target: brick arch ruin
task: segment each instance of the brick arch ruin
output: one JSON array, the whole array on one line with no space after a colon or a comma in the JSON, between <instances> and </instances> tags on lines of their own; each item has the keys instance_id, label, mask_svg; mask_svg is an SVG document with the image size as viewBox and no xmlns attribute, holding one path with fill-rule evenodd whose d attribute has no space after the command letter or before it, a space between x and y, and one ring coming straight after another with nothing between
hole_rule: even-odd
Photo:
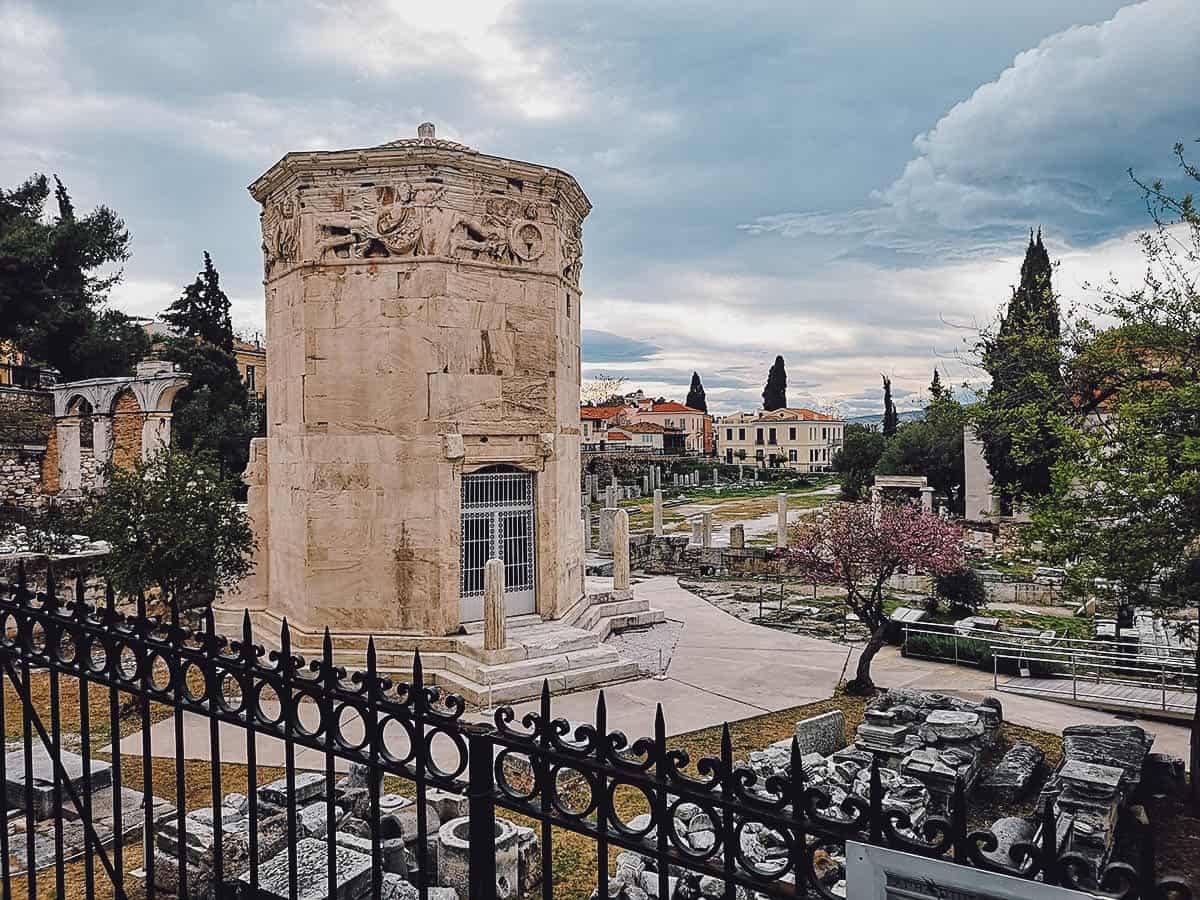
<instances>
[{"instance_id":1,"label":"brick arch ruin","mask_svg":"<svg viewBox=\"0 0 1200 900\"><path fill-rule=\"evenodd\" d=\"M159 449L169 444L173 401L180 390L188 384L189 374L175 371L170 363L153 360L139 362L134 377L90 379L58 385L53 388L54 425L43 462L43 484L47 492L71 496L79 494L85 487L101 485L107 462L129 468L139 459L146 459ZM87 455L80 431L89 418L81 414L90 407L91 453Z\"/></svg>"}]
</instances>

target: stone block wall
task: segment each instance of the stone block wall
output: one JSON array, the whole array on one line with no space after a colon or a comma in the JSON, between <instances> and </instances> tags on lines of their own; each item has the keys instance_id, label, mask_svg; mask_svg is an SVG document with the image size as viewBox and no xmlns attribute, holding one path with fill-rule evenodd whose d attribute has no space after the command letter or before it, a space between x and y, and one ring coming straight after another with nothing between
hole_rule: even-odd
<instances>
[{"instance_id":1,"label":"stone block wall","mask_svg":"<svg viewBox=\"0 0 1200 900\"><path fill-rule=\"evenodd\" d=\"M41 477L43 452L15 447L0 447L0 505L12 505L24 507L40 506L44 500Z\"/></svg>"},{"instance_id":2,"label":"stone block wall","mask_svg":"<svg viewBox=\"0 0 1200 900\"><path fill-rule=\"evenodd\" d=\"M28 445L45 443L52 424L52 395L47 391L0 386L0 444L17 444Z\"/></svg>"},{"instance_id":3,"label":"stone block wall","mask_svg":"<svg viewBox=\"0 0 1200 900\"><path fill-rule=\"evenodd\" d=\"M126 390L119 395L113 409L113 453L112 457L114 465L121 468L131 468L141 458L143 425L145 417L137 400L132 391Z\"/></svg>"}]
</instances>

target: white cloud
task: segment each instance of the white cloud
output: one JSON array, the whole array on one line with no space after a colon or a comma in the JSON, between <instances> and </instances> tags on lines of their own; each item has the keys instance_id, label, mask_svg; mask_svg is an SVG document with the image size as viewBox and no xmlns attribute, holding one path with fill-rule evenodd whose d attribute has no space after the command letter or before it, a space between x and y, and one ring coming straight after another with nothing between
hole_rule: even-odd
<instances>
[{"instance_id":1,"label":"white cloud","mask_svg":"<svg viewBox=\"0 0 1200 900\"><path fill-rule=\"evenodd\" d=\"M445 0L433 3L415 3L410 0L390 0L365 10L360 4L347 2L317 3L310 11L293 17L289 37L297 53L312 60L354 70L363 78L403 80L408 74L432 68L456 69L456 75L476 82L532 120L557 118L579 108L574 80L560 71L549 75L542 55L519 46L501 27L511 0Z\"/></svg>"},{"instance_id":2,"label":"white cloud","mask_svg":"<svg viewBox=\"0 0 1200 900\"><path fill-rule=\"evenodd\" d=\"M1200 4L1192 0L1149 0L1123 8L1103 23L1071 27L1018 54L1009 68L948 111L933 128L914 139L915 156L891 185L876 194L879 206L847 212L808 211L762 217L745 227L752 232L776 231L786 236L848 234L870 244L901 252L991 252L1013 229L1048 220L1077 240L1117 234L1138 214L1136 193L1126 174L1129 167L1142 172L1163 170L1174 142L1194 138L1200 106L1194 87L1200 79L1200 57L1194 50L1200 27Z\"/></svg>"}]
</instances>

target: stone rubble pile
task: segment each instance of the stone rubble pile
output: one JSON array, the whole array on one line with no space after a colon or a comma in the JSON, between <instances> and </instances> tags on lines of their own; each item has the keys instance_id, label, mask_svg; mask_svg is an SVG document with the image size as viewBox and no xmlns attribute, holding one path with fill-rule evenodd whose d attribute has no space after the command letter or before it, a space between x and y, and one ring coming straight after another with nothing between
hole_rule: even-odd
<instances>
[{"instance_id":1,"label":"stone rubble pile","mask_svg":"<svg viewBox=\"0 0 1200 900\"><path fill-rule=\"evenodd\" d=\"M9 556L43 554L49 545L55 554L62 555L100 554L109 552L109 545L103 541L92 541L88 536L76 534L70 535L56 534L52 536L18 523L13 523L0 531L0 556Z\"/></svg>"},{"instance_id":2,"label":"stone rubble pile","mask_svg":"<svg viewBox=\"0 0 1200 900\"><path fill-rule=\"evenodd\" d=\"M395 795L382 794L379 801L383 900L415 900L419 857L424 856L427 873L436 875L439 885L428 890L429 900L467 900L469 894L466 805L464 797L430 789L426 806L426 842L420 847L416 801ZM231 792L224 797L220 810L205 808L188 812L181 837L173 812L159 819L154 838L155 884L158 890L179 896L178 862L181 845L187 861L187 900L216 896L214 872L215 821L219 815L222 829L223 872L227 890L248 885L250 857L249 798ZM366 768L354 765L349 775L338 780L334 789L337 900L360 900L370 895L372 855L370 786ZM328 819L324 775L317 773L296 773L292 797L297 817L297 884L300 898L326 898L328 872ZM290 868L287 828L288 792L286 778L258 788L257 848L260 898L289 898ZM540 882L540 851L534 831L497 818L497 894L506 900L530 895Z\"/></svg>"},{"instance_id":3,"label":"stone rubble pile","mask_svg":"<svg viewBox=\"0 0 1200 900\"><path fill-rule=\"evenodd\" d=\"M1108 864L1115 844L1119 811L1137 791L1154 737L1138 726L1077 725L1063 729L1063 763L1047 782L1039 798L1039 810L1053 799L1061 852L1077 854L1089 861L1093 878Z\"/></svg>"},{"instance_id":4,"label":"stone rubble pile","mask_svg":"<svg viewBox=\"0 0 1200 900\"><path fill-rule=\"evenodd\" d=\"M979 779L983 754L997 744L1002 718L1001 704L991 699L978 703L936 693L895 689L878 696L871 704L852 744L846 747L844 715L837 710L796 723L796 734L806 786L821 788L831 801L821 814L834 819L847 818L840 805L848 795L869 799L872 758L879 756L884 811L904 811L911 825L900 833L916 837L928 816L945 816L958 778L969 792ZM669 874L669 898L658 898L659 877L654 859L633 852L619 855L616 872L610 879L609 900L677 900L723 896L724 880L699 876L673 866ZM695 804L682 803L675 809L674 829L685 849L702 852L712 848L718 839L711 817ZM788 855L781 835L757 823L748 823L740 835L742 853L765 871ZM791 737L750 753L744 765L755 773L759 787L774 775L790 775ZM814 848L814 869L827 890L845 897L845 847L824 845ZM650 825L649 816L641 816L629 824L639 830ZM758 900L755 894L738 887L737 898Z\"/></svg>"}]
</instances>

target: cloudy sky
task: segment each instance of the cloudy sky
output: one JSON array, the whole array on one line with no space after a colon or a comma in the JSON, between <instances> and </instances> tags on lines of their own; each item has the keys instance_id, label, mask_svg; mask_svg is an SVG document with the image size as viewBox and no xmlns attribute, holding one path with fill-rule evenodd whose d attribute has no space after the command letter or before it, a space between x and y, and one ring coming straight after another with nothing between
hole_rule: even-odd
<instances>
[{"instance_id":1,"label":"cloudy sky","mask_svg":"<svg viewBox=\"0 0 1200 900\"><path fill-rule=\"evenodd\" d=\"M878 373L892 375L899 396L916 403L936 364L956 383L978 378L963 357L977 327L990 321L1015 280L1029 227L1041 226L1059 269L1056 286L1069 300L1110 272L1135 279L1142 268L1130 238L1147 220L1128 173L1173 179L1172 144L1200 138L1200 4L1192 0L971 0L847 0L840 2L513 0L414 2L24 3L0 0L0 184L10 188L34 171L59 173L82 207L104 202L125 216L135 251L112 302L133 313L153 315L174 299L208 248L220 270L240 328L263 328L257 208L244 187L288 150L367 146L412 135L421 120L437 122L438 134L484 151L557 165L576 175L595 206L585 226L585 374L620 374L651 392L681 397L693 368L701 372L714 411L754 406L774 355L786 357L792 404L839 405L847 414L878 411Z\"/></svg>"}]
</instances>

